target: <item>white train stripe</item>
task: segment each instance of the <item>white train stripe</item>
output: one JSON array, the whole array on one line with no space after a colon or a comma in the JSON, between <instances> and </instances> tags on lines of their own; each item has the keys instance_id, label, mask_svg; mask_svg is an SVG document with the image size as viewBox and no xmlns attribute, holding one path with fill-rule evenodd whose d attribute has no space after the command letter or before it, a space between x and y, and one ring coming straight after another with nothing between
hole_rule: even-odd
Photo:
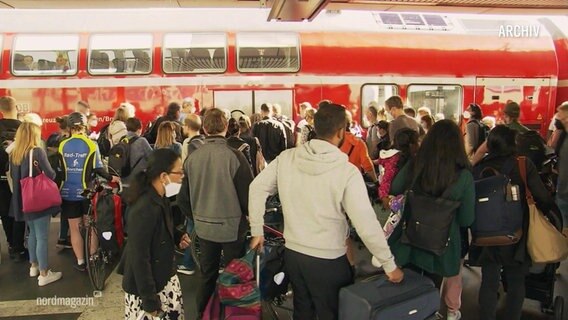
<instances>
[{"instance_id":1,"label":"white train stripe","mask_svg":"<svg viewBox=\"0 0 568 320\"><path fill-rule=\"evenodd\" d=\"M467 86L473 86L476 78L470 77L466 78L446 77L414 77L392 76L319 76L290 75L282 76L273 75L251 76L246 75L228 76L222 76L163 77L153 77L149 76L143 77L111 78L100 77L83 79L73 78L66 79L40 78L16 78L9 80L0 80L0 87L9 89L38 88L74 88L97 87L129 87L152 86L166 86L235 85L253 88L269 85L282 85L286 86L301 85L316 85L366 84L455 84Z\"/></svg>"}]
</instances>

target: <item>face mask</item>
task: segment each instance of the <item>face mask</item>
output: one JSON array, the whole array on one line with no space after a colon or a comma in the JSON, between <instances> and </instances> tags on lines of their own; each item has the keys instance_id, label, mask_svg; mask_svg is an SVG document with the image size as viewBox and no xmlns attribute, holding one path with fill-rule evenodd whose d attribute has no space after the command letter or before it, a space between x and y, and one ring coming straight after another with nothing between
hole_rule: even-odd
<instances>
[{"instance_id":1,"label":"face mask","mask_svg":"<svg viewBox=\"0 0 568 320\"><path fill-rule=\"evenodd\" d=\"M167 197L171 197L176 195L179 194L181 187L181 183L179 183L171 182L171 181L168 176L168 184L164 184L165 192L165 196Z\"/></svg>"},{"instance_id":2,"label":"face mask","mask_svg":"<svg viewBox=\"0 0 568 320\"><path fill-rule=\"evenodd\" d=\"M469 111L465 111L463 114L463 117L466 119L470 119L471 117L471 113Z\"/></svg>"},{"instance_id":3,"label":"face mask","mask_svg":"<svg viewBox=\"0 0 568 320\"><path fill-rule=\"evenodd\" d=\"M90 127L95 127L99 124L98 123L95 119L95 121L90 121L89 124Z\"/></svg>"}]
</instances>

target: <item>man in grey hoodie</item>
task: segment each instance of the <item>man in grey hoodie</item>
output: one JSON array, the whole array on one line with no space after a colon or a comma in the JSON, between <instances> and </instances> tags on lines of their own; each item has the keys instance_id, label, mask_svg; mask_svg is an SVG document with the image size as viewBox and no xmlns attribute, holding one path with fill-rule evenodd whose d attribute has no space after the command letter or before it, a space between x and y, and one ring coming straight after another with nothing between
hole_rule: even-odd
<instances>
[{"instance_id":1,"label":"man in grey hoodie","mask_svg":"<svg viewBox=\"0 0 568 320\"><path fill-rule=\"evenodd\" d=\"M320 107L315 117L315 129L318 137L296 148L284 151L260 173L250 186L249 197L249 219L253 238L250 247L263 246L263 216L266 197L279 192L284 215L286 247L285 254L286 266L294 292L294 319L337 319L339 289L353 282L353 275L346 256L346 239L349 233L348 216L368 249L382 264L390 281L397 283L402 281L403 273L396 265L376 216L370 203L362 176L355 166L349 163L347 155L341 152L339 148L344 138L346 126L346 116L344 107L334 104L330 104Z\"/></svg>"}]
</instances>

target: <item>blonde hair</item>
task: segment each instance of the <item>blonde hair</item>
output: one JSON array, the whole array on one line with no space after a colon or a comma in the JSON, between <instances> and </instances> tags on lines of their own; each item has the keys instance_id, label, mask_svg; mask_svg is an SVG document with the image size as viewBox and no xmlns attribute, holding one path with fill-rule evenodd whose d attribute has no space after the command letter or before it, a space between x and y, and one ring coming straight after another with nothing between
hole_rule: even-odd
<instances>
[{"instance_id":1,"label":"blonde hair","mask_svg":"<svg viewBox=\"0 0 568 320\"><path fill-rule=\"evenodd\" d=\"M163 121L158 128L157 136L155 145L155 149L163 148L167 148L174 144L175 140L173 135L175 132L175 124L170 121Z\"/></svg>"},{"instance_id":2,"label":"blonde hair","mask_svg":"<svg viewBox=\"0 0 568 320\"><path fill-rule=\"evenodd\" d=\"M15 135L14 148L10 154L10 161L15 165L21 165L25 157L32 149L41 146L41 128L35 124L30 122L23 122L19 127Z\"/></svg>"},{"instance_id":3,"label":"blonde hair","mask_svg":"<svg viewBox=\"0 0 568 320\"><path fill-rule=\"evenodd\" d=\"M129 118L128 111L124 106L120 106L122 107L117 108L115 112L115 114L113 120L116 121L116 120L124 122Z\"/></svg>"}]
</instances>

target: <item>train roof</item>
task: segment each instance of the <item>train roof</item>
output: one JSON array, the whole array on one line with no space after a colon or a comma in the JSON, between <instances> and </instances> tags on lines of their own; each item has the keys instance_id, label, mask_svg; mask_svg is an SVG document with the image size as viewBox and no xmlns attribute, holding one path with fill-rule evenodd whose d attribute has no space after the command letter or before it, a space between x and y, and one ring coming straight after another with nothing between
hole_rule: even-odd
<instances>
[{"instance_id":1,"label":"train roof","mask_svg":"<svg viewBox=\"0 0 568 320\"><path fill-rule=\"evenodd\" d=\"M42 33L81 32L162 32L182 31L201 32L222 31L226 32L241 31L283 31L306 32L374 32L410 33L491 35L497 33L504 26L536 26L541 24L538 16L518 16L458 14L412 13L383 12L352 10L326 11L310 22L289 22L267 21L269 9L251 8L228 9L224 8L156 9L71 9L67 10L51 9L4 9L0 10L0 32L11 33L37 33L40 25ZM553 20L556 25L560 24L560 29L568 30L568 18L564 16L556 17L544 17ZM551 37L545 27L539 33L539 37Z\"/></svg>"}]
</instances>

